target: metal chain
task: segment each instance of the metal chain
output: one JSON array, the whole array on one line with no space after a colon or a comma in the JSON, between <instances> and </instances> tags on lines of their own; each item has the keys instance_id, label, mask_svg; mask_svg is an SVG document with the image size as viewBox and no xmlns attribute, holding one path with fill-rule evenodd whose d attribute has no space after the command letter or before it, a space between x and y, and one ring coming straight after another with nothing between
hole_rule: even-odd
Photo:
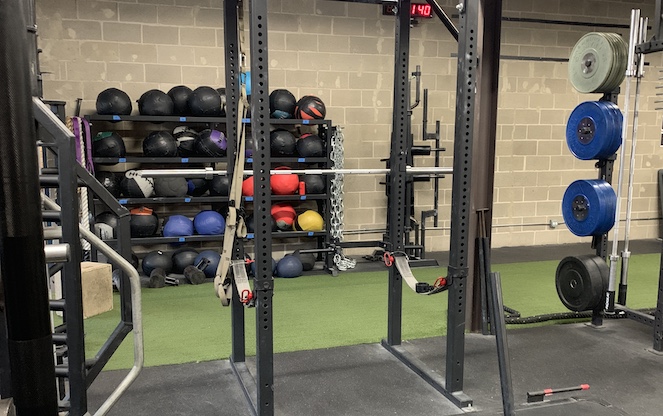
<instances>
[{"instance_id":1,"label":"metal chain","mask_svg":"<svg viewBox=\"0 0 663 416\"><path fill-rule=\"evenodd\" d=\"M344 213L343 184L344 174L335 173L331 180L330 193L330 216L331 220L330 229L330 235L335 242L339 242L343 241L343 227ZM333 164L333 169L343 169L344 163L344 151L343 144L344 136L341 126L335 126L332 132L331 142L332 148L330 157ZM339 270L344 271L356 267L356 260L346 257L343 253L341 248L338 246L333 258L334 263Z\"/></svg>"}]
</instances>

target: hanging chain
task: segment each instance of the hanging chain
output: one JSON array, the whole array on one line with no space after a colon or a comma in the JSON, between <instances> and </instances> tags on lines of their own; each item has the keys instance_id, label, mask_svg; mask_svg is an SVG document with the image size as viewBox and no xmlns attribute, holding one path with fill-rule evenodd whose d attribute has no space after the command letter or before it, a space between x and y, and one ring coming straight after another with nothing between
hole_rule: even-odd
<instances>
[{"instance_id":1,"label":"hanging chain","mask_svg":"<svg viewBox=\"0 0 663 416\"><path fill-rule=\"evenodd\" d=\"M343 226L344 214L343 183L344 175L337 173L332 177L330 189L330 215L331 220L330 229L330 235L333 241L337 243L343 241ZM334 169L343 169L344 165L344 151L343 144L344 136L341 126L336 126L332 129L331 146L332 144L331 159ZM347 257L343 254L342 248L337 247L333 260L337 268L342 271L354 268L356 265L356 260Z\"/></svg>"}]
</instances>

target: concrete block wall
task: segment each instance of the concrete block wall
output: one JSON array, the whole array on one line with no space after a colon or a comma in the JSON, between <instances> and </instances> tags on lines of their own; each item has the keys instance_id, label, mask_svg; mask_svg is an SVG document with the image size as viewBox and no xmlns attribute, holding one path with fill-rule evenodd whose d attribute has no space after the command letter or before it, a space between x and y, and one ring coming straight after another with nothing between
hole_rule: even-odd
<instances>
[{"instance_id":1,"label":"concrete block wall","mask_svg":"<svg viewBox=\"0 0 663 416\"><path fill-rule=\"evenodd\" d=\"M76 98L83 98L83 113L93 111L96 94L111 85L125 90L134 100L151 87L166 91L177 84L224 86L223 17L221 0L152 0L100 1L36 0L43 70L48 72L44 82L46 98L66 100L71 112ZM378 5L322 0L269 0L269 80L271 88L288 88L298 97L309 93L320 96L327 105L327 117L345 128L346 168L385 167L379 159L388 157L392 111L394 18L382 15ZM583 241L573 235L562 225L553 229L547 225L551 220L562 223L561 198L566 187L575 179L596 177L595 164L576 160L567 149L564 138L567 117L577 104L599 96L577 94L567 80L567 63L507 59L501 65L495 177L494 246L539 245ZM429 88L429 131L433 131L435 120L441 120L443 145L450 150L442 156L442 166L451 166L456 80L456 43L437 19L425 20L412 29L410 69L421 64L423 87ZM660 54L651 54L643 83L634 191L632 238L650 238L658 236L659 214L656 171L663 166L660 145L661 116L656 110L655 88L662 64ZM504 16L621 24L628 24L631 7L643 8L643 15L653 15L653 2L637 1L549 0L504 0ZM502 53L509 56L567 58L575 42L586 32L605 29L626 35L627 29L606 29L582 26L503 22ZM386 220L386 199L380 177L345 177L346 239L379 239ZM448 250L451 177L441 180L439 229L428 231L427 247L434 250ZM417 218L421 210L432 208L432 184L416 184ZM422 117L421 105L413 113L413 134L419 143ZM418 166L432 166L432 157L417 159ZM447 0L440 3L453 14L455 2Z\"/></svg>"}]
</instances>

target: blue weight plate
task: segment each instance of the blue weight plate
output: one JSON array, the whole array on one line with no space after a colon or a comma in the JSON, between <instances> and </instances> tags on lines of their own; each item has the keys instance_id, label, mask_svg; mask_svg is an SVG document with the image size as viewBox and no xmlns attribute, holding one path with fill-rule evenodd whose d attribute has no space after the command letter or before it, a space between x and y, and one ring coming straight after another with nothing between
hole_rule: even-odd
<instances>
[{"instance_id":1,"label":"blue weight plate","mask_svg":"<svg viewBox=\"0 0 663 416\"><path fill-rule=\"evenodd\" d=\"M598 101L599 105L607 111L607 115L611 122L611 128L612 134L606 138L605 144L602 151L597 155L597 159L604 159L610 157L618 150L622 143L622 124L623 116L617 105L611 102L605 101Z\"/></svg>"},{"instance_id":2,"label":"blue weight plate","mask_svg":"<svg viewBox=\"0 0 663 416\"><path fill-rule=\"evenodd\" d=\"M562 212L564 220L569 230L577 236L586 236L599 235L605 233L613 227L616 203L616 197L613 189L607 182L600 180L577 180L568 187L564 194L562 204Z\"/></svg>"},{"instance_id":3,"label":"blue weight plate","mask_svg":"<svg viewBox=\"0 0 663 416\"><path fill-rule=\"evenodd\" d=\"M580 104L574 109L569 118L567 125L566 136L567 144L570 150L578 159L585 160L597 159L606 152L606 141L610 142L614 140L616 125L613 112L607 106L594 101L588 101ZM608 148L612 147L608 144Z\"/></svg>"}]
</instances>

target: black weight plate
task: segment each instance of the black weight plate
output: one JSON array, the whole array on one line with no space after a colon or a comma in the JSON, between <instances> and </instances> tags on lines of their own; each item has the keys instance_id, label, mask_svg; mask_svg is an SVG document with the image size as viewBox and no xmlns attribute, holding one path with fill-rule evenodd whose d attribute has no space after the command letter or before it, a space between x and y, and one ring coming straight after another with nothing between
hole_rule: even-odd
<instances>
[{"instance_id":1,"label":"black weight plate","mask_svg":"<svg viewBox=\"0 0 663 416\"><path fill-rule=\"evenodd\" d=\"M559 297L564 306L573 311L579 312L592 309L598 306L602 301L608 272L605 263L601 258L594 255L582 255L580 256L570 256L565 258L559 263L556 273L556 288Z\"/></svg>"}]
</instances>

